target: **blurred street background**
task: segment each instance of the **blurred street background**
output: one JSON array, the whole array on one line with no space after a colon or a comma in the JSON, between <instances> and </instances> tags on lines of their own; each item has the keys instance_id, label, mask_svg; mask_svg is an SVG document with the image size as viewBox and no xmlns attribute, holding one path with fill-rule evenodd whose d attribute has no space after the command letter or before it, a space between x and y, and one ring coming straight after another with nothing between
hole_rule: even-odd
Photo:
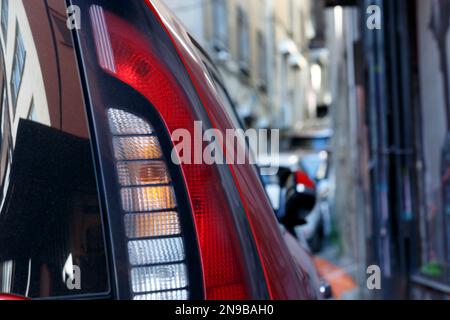
<instances>
[{"instance_id":1,"label":"blurred street background","mask_svg":"<svg viewBox=\"0 0 450 320\"><path fill-rule=\"evenodd\" d=\"M220 71L239 115L247 127L281 129L281 161L292 167L301 165L316 182L318 202L309 222L296 230L300 238L305 238L315 257L319 273L331 284L335 299L377 299L428 298L449 299L450 293L450 113L449 49L450 0L163 0L181 19L197 41L205 48ZM367 268L371 265L379 266L381 273L381 290L368 290L367 285Z\"/></svg>"}]
</instances>

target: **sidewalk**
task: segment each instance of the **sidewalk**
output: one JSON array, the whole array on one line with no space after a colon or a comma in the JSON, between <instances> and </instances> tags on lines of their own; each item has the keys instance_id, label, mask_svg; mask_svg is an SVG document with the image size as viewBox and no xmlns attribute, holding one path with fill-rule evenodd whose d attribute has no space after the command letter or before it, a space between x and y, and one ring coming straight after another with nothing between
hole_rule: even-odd
<instances>
[{"instance_id":1,"label":"sidewalk","mask_svg":"<svg viewBox=\"0 0 450 320\"><path fill-rule=\"evenodd\" d=\"M324 249L319 255L314 257L314 261L320 276L331 285L334 298L340 300L358 299L357 289L358 289L357 285L351 275L356 270L356 266L349 261L339 257L336 248L330 246L330 247Z\"/></svg>"}]
</instances>

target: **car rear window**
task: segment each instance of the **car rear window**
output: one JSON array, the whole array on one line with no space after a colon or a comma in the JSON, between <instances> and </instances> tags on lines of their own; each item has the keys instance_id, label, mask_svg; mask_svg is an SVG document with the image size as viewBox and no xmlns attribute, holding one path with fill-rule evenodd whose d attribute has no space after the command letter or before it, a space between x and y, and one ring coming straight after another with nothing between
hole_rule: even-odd
<instances>
[{"instance_id":1,"label":"car rear window","mask_svg":"<svg viewBox=\"0 0 450 320\"><path fill-rule=\"evenodd\" d=\"M105 293L109 289L104 237L89 131L70 30L66 26L66 1L38 1L2 0L0 4L1 20L0 45L0 87L1 99L0 126L1 130L0 155L0 292L35 298L43 298Z\"/></svg>"}]
</instances>

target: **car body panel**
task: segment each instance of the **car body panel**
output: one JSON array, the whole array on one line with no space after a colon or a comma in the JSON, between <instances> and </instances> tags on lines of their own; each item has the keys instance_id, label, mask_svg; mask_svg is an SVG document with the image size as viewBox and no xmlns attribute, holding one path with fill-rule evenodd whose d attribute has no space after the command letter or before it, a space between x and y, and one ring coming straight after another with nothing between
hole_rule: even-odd
<instances>
[{"instance_id":1,"label":"car body panel","mask_svg":"<svg viewBox=\"0 0 450 320\"><path fill-rule=\"evenodd\" d=\"M317 291L320 286L308 276L310 261L303 261L310 258L307 254L295 241L287 241L280 233L275 215L254 166L247 164L239 165L230 165L248 216L253 226L254 237L259 246L262 262L264 266L270 287L272 297L278 299L313 299L318 297ZM233 121L226 112L207 71L199 54L194 47L190 36L175 16L159 1L150 1L151 7L160 17L171 37L186 67L190 73L191 77L204 104L213 108L209 112L212 122L220 131L229 128L234 128ZM302 252L295 255L291 252ZM297 267L292 268L293 264Z\"/></svg>"}]
</instances>

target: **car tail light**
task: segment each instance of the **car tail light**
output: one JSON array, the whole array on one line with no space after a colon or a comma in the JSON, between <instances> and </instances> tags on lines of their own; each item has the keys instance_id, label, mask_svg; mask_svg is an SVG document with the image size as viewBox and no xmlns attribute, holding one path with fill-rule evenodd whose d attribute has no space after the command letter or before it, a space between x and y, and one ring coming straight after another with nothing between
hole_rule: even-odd
<instances>
[{"instance_id":1,"label":"car tail light","mask_svg":"<svg viewBox=\"0 0 450 320\"><path fill-rule=\"evenodd\" d=\"M181 236L181 228L176 199L170 175L164 161L160 144L151 124L140 118L128 112L112 108L107 111L120 190L125 232L127 239L128 259L131 267L130 272L131 288L134 299L187 297L188 278L186 265L184 261L186 256L183 240Z\"/></svg>"},{"instance_id":2,"label":"car tail light","mask_svg":"<svg viewBox=\"0 0 450 320\"><path fill-rule=\"evenodd\" d=\"M147 7L145 1L130 2L130 11L139 17L127 18L119 16L127 13L108 10L96 5L88 6L93 37L86 40L85 34L81 41L81 54L85 61L88 82L93 82L101 93L90 94L95 109L94 122L106 113L109 126L108 138L113 157L123 225L122 231L126 241L129 287L134 299L193 299L193 288L201 282L203 297L210 299L248 299L268 298L267 288L250 229L238 195L234 194L236 187L226 187L230 174L227 168L214 165L182 163L178 166L168 162L169 156L164 146L175 147L169 136L178 129L183 129L196 136L194 121L202 121L204 129L211 128L210 120L198 97L185 69L175 65L182 65L167 35ZM147 101L146 107L156 116L148 117L148 110L143 111L141 106L130 105L119 108L101 104L105 101L115 101L111 96L121 97L121 92L110 91L101 82L112 79L126 85L126 90L131 90ZM202 269L193 267L189 261L197 253ZM198 246L186 243L186 236L194 233ZM179 197L183 190L187 194L187 206ZM113 2L104 2L108 9L115 9ZM184 222L188 215L194 223L187 226ZM202 279L191 280L196 274L200 274ZM103 161L112 161L107 154ZM95 54L89 45L93 41ZM180 174L175 180L173 173ZM146 8L144 13L137 8ZM143 112L134 113L135 108Z\"/></svg>"},{"instance_id":3,"label":"car tail light","mask_svg":"<svg viewBox=\"0 0 450 320\"><path fill-rule=\"evenodd\" d=\"M295 180L297 187L297 188L301 188L302 190L303 191L307 189L310 190L314 190L315 188L315 183L304 171L298 170L294 172L295 176Z\"/></svg>"}]
</instances>

